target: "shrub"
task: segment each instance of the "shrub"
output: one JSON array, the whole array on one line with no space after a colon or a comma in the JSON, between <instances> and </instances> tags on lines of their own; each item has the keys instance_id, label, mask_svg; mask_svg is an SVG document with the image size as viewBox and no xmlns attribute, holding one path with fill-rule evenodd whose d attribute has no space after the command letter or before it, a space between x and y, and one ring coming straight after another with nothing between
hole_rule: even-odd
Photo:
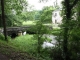
<instances>
[{"instance_id":1,"label":"shrub","mask_svg":"<svg viewBox=\"0 0 80 60\"><path fill-rule=\"evenodd\" d=\"M0 39L3 40L4 40L4 35L2 34L0 34Z\"/></svg>"}]
</instances>

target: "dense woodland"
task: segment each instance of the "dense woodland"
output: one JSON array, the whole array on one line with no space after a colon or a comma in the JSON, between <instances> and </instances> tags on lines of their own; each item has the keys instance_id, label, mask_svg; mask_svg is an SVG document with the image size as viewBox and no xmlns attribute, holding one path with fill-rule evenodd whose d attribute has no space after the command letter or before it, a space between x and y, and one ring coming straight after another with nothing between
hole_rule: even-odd
<instances>
[{"instance_id":1,"label":"dense woodland","mask_svg":"<svg viewBox=\"0 0 80 60\"><path fill-rule=\"evenodd\" d=\"M46 6L46 7L44 7L42 10L30 10L30 12L27 7L28 7L28 2L26 0L0 0L0 28L4 28L4 34L3 35L0 34L0 40L2 42L2 40L5 40L7 41L6 44L10 44L10 42L13 44L13 46L16 46L16 48L17 50L21 50L22 52L25 52L26 51L27 53L29 53L30 56L33 56L32 58L35 57L35 60L80 60L80 1L79 0L64 0L62 1L62 10L61 10L61 16L62 16L62 24L59 25L60 28L58 29L58 28L52 29L50 30L50 28L48 28L44 24L48 24L48 23L51 24L52 23L52 12L60 7L56 6L55 8L54 6ZM19 37L17 39L15 38L13 42L9 36L7 36L7 34L6 34L6 29L7 27L16 27L16 26L23 26L23 22L26 22L26 21L37 21L35 22L35 25L32 25L32 28L29 30L34 31L36 34L31 35L31 36L27 35L25 37L23 36L23 38L22 37L21 35L20 38ZM44 34L50 34L56 36L56 41L58 42L55 45L54 47L51 48L46 48L44 49L42 47L43 42L47 39L49 41L51 40L43 37ZM17 43L17 42L20 43L21 42L21 40L19 41L19 39L23 39L24 37L25 41L24 41L25 43L23 43L24 44L23 46L21 45L20 47L19 45L16 44L16 45L15 45L15 42ZM27 44L28 41L29 44L28 44L28 47L31 47L31 49L29 48L30 50L27 50L27 48L25 47L25 45L27 46L26 44ZM40 0L40 2L42 2L45 1L48 2L48 0ZM33 44L29 46L29 44ZM29 41L27 40L29 38ZM33 27L35 27L34 29ZM25 39L26 37L27 39ZM10 39L11 41L9 41ZM31 42L29 43L29 41ZM9 43L7 43L7 42L9 42ZM33 48L32 46L34 46ZM24 60L26 60L25 58ZM24 45L24 48L23 48ZM24 49L24 48L26 48ZM32 39L31 39L32 38ZM4 42L3 42L4 43ZM0 43L1 44L1 43ZM18 47L17 47L18 46ZM21 47L22 47L22 48ZM1 52L1 51L0 52ZM9 52L8 52L9 53ZM23 60L23 59L22 60Z\"/></svg>"}]
</instances>

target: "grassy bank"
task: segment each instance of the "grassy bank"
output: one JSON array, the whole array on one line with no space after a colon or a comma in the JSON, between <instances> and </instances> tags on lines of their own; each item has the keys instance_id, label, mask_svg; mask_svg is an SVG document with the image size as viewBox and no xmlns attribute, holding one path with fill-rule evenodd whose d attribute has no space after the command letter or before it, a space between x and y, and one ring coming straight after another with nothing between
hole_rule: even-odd
<instances>
[{"instance_id":1,"label":"grassy bank","mask_svg":"<svg viewBox=\"0 0 80 60\"><path fill-rule=\"evenodd\" d=\"M9 57L13 60L36 60L36 58L34 57L32 57L31 53L35 51L35 49L34 44L35 46L36 41L33 41L32 38L34 36L30 35L26 35L24 36L20 36L14 39L11 39L7 42L3 40L0 39L0 53L1 53ZM32 51L33 49L34 51Z\"/></svg>"},{"instance_id":2,"label":"grassy bank","mask_svg":"<svg viewBox=\"0 0 80 60\"><path fill-rule=\"evenodd\" d=\"M26 35L24 36L19 36L14 39L10 39L10 37L8 42L7 42L3 40L0 40L0 53L1 53L9 57L13 60L20 60L18 59L24 60L22 59L26 60L30 60L28 59L35 60L50 60L49 55L48 56L49 52L48 54L45 48L43 51L43 54L42 52L40 57L38 57L37 53L38 55L37 50L37 39L36 41L33 37L33 35ZM39 58L41 59L38 59Z\"/></svg>"},{"instance_id":3,"label":"grassy bank","mask_svg":"<svg viewBox=\"0 0 80 60\"><path fill-rule=\"evenodd\" d=\"M26 36L21 36L14 38L16 39L10 40L10 42L9 43L18 50L30 53L35 52L36 47L34 46L37 42L38 41L34 40L33 35L24 35ZM33 50L33 51L32 52L32 50Z\"/></svg>"}]
</instances>

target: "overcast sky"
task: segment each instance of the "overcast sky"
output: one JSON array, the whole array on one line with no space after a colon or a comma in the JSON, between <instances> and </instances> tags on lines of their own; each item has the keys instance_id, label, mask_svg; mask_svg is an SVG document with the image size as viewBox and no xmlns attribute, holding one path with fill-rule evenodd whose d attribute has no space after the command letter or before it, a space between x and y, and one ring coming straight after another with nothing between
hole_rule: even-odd
<instances>
[{"instance_id":1,"label":"overcast sky","mask_svg":"<svg viewBox=\"0 0 80 60\"><path fill-rule=\"evenodd\" d=\"M29 5L33 5L35 10L40 10L44 7L42 6L53 6L55 1L57 1L55 0L50 0L47 2L41 2L40 4L39 0L27 0L29 4ZM57 2L59 5L59 7L61 3L60 2L63 0L57 0L58 1Z\"/></svg>"}]
</instances>

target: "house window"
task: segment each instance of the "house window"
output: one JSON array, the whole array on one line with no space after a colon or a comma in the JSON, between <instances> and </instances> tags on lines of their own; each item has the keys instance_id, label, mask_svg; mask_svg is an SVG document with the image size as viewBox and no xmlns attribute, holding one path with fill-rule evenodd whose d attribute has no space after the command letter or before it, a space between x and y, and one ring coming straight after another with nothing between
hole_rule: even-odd
<instances>
[{"instance_id":1,"label":"house window","mask_svg":"<svg viewBox=\"0 0 80 60\"><path fill-rule=\"evenodd\" d=\"M54 16L55 18L57 15L57 13L55 13Z\"/></svg>"},{"instance_id":2,"label":"house window","mask_svg":"<svg viewBox=\"0 0 80 60\"><path fill-rule=\"evenodd\" d=\"M55 23L57 23L57 20L55 18Z\"/></svg>"}]
</instances>

